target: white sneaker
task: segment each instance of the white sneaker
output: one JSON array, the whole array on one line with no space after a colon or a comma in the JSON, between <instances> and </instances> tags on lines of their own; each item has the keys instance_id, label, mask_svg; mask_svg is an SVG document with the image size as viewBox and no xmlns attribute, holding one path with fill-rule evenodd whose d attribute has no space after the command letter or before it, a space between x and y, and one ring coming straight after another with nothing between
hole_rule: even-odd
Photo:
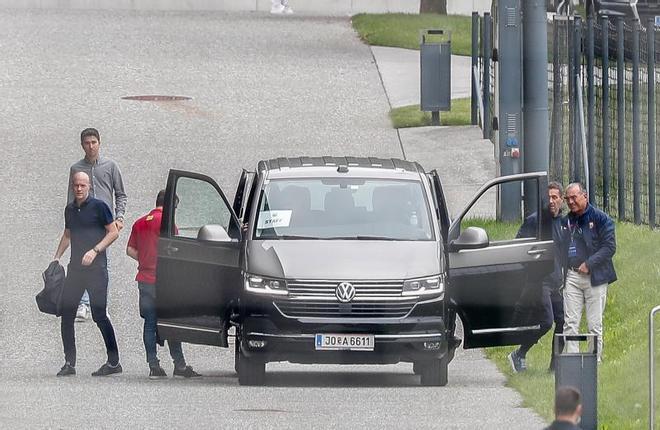
<instances>
[{"instance_id":1,"label":"white sneaker","mask_svg":"<svg viewBox=\"0 0 660 430\"><path fill-rule=\"evenodd\" d=\"M273 5L272 4L270 13L273 14L281 14L285 13L285 11L286 7L283 5L279 3Z\"/></svg>"},{"instance_id":2,"label":"white sneaker","mask_svg":"<svg viewBox=\"0 0 660 430\"><path fill-rule=\"evenodd\" d=\"M286 5L284 8L282 13L285 14L293 14L294 12L292 8L290 6Z\"/></svg>"},{"instance_id":3,"label":"white sneaker","mask_svg":"<svg viewBox=\"0 0 660 430\"><path fill-rule=\"evenodd\" d=\"M78 307L75 320L77 322L84 322L88 319L91 312L90 311L89 305L88 305L81 303Z\"/></svg>"}]
</instances>

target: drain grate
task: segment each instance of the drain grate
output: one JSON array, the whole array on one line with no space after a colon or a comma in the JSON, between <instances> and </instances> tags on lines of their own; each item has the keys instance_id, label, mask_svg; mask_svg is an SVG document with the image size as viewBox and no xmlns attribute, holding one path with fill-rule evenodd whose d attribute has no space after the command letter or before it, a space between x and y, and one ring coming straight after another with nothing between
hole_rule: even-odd
<instances>
[{"instance_id":1,"label":"drain grate","mask_svg":"<svg viewBox=\"0 0 660 430\"><path fill-rule=\"evenodd\" d=\"M191 97L183 96L161 95L137 95L133 96L128 96L120 97L124 100L141 101L150 101L159 102L176 101L191 100Z\"/></svg>"}]
</instances>

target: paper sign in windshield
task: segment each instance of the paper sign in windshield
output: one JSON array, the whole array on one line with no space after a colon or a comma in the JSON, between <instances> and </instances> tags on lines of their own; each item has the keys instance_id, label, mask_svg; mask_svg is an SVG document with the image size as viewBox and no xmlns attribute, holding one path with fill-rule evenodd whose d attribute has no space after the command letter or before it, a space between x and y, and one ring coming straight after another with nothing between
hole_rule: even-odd
<instances>
[{"instance_id":1,"label":"paper sign in windshield","mask_svg":"<svg viewBox=\"0 0 660 430\"><path fill-rule=\"evenodd\" d=\"M264 211L260 212L259 217L257 228L259 229L276 228L289 227L292 211L290 210L276 210L274 211Z\"/></svg>"}]
</instances>

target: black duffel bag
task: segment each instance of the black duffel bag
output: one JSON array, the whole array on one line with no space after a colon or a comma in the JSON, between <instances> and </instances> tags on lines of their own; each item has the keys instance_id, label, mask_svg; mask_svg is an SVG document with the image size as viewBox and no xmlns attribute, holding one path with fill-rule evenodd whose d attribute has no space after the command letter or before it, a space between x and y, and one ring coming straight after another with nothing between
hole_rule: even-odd
<instances>
[{"instance_id":1,"label":"black duffel bag","mask_svg":"<svg viewBox=\"0 0 660 430\"><path fill-rule=\"evenodd\" d=\"M60 265L59 261L52 261L42 275L44 282L44 288L36 296L37 306L41 312L58 316L61 316L62 296L65 279L65 271L62 265Z\"/></svg>"}]
</instances>

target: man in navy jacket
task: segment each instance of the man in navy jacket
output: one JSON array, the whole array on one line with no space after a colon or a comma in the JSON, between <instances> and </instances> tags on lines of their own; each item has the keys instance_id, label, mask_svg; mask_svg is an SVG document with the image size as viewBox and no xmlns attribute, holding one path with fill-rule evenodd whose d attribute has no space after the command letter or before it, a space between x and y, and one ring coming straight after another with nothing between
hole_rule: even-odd
<instances>
[{"instance_id":1,"label":"man in navy jacket","mask_svg":"<svg viewBox=\"0 0 660 430\"><path fill-rule=\"evenodd\" d=\"M585 308L589 333L597 336L597 356L600 363L603 349L603 326L602 321L606 298L608 284L613 283L617 278L612 259L616 250L615 227L613 220L606 214L589 203L587 192L581 183L572 183L566 188L565 197L570 213L563 218L559 254L563 260L565 283L563 292L565 317L564 334L569 335L578 334L583 307ZM577 342L567 342L567 352L578 352Z\"/></svg>"},{"instance_id":2,"label":"man in navy jacket","mask_svg":"<svg viewBox=\"0 0 660 430\"><path fill-rule=\"evenodd\" d=\"M563 332L564 319L563 299L559 289L563 283L561 259L555 257L553 272L544 277L541 281L541 293L539 298L537 281L530 279L531 285L526 285L514 312L513 320L518 323L526 317L528 312L532 312L539 323L540 330L532 335L515 350L511 352L508 356L512 369L515 373L526 371L526 354L549 330L555 324L554 336ZM561 213L563 189L561 183L551 181L548 185L548 209L547 214L552 217L551 226L552 238L556 244L561 233ZM536 237L539 220L538 212L534 213L527 217L517 233L516 238ZM551 353L550 370L554 370L554 354ZM540 300L539 306L529 306L530 303ZM532 296L531 300L528 296Z\"/></svg>"}]
</instances>

